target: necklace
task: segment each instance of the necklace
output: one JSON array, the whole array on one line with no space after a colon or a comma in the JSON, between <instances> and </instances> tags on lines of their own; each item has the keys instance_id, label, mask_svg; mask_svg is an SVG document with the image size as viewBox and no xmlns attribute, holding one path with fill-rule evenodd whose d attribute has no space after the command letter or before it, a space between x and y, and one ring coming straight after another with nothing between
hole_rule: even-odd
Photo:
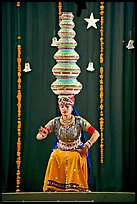
<instances>
[{"instance_id":1,"label":"necklace","mask_svg":"<svg viewBox=\"0 0 137 204\"><path fill-rule=\"evenodd\" d=\"M63 120L63 117L61 115L60 120L61 125L66 126L64 127L68 126L67 127L69 126L70 127L73 123L75 119L74 115L72 115L72 117L67 121L68 120Z\"/></svg>"}]
</instances>

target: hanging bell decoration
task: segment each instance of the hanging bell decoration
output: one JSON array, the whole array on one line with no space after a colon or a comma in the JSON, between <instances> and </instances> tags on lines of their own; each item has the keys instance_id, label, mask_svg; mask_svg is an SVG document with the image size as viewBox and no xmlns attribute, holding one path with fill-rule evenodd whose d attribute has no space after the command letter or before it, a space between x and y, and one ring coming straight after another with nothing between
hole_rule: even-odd
<instances>
[{"instance_id":1,"label":"hanging bell decoration","mask_svg":"<svg viewBox=\"0 0 137 204\"><path fill-rule=\"evenodd\" d=\"M25 67L23 71L26 72L30 72L31 71L30 64L31 63L27 62L25 63Z\"/></svg>"},{"instance_id":2,"label":"hanging bell decoration","mask_svg":"<svg viewBox=\"0 0 137 204\"><path fill-rule=\"evenodd\" d=\"M125 47L128 49L134 49L134 44L133 46L134 40L129 40L128 45Z\"/></svg>"},{"instance_id":3,"label":"hanging bell decoration","mask_svg":"<svg viewBox=\"0 0 137 204\"><path fill-rule=\"evenodd\" d=\"M87 70L92 72L93 71L95 70L93 66L93 62L90 61L88 65Z\"/></svg>"},{"instance_id":4,"label":"hanging bell decoration","mask_svg":"<svg viewBox=\"0 0 137 204\"><path fill-rule=\"evenodd\" d=\"M53 37L52 39L52 43L51 46L57 46L57 37Z\"/></svg>"}]
</instances>

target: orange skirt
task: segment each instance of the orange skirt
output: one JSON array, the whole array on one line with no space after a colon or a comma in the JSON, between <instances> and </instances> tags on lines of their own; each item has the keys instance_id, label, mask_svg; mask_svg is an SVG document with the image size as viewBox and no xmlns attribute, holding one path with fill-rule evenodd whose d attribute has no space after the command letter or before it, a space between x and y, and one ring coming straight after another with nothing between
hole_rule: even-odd
<instances>
[{"instance_id":1,"label":"orange skirt","mask_svg":"<svg viewBox=\"0 0 137 204\"><path fill-rule=\"evenodd\" d=\"M58 149L55 149L51 154L50 158L49 159L45 175L43 188L43 192L50 191L65 192L69 191L80 192L84 191L89 191L88 186L88 174L87 163L87 159L84 155L83 158L77 150L72 150L66 151Z\"/></svg>"}]
</instances>

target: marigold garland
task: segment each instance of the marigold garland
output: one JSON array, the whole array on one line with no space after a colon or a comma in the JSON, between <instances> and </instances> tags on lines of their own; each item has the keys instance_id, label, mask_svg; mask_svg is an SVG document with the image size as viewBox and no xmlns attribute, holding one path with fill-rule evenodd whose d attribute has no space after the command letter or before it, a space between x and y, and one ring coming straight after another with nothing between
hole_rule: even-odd
<instances>
[{"instance_id":1,"label":"marigold garland","mask_svg":"<svg viewBox=\"0 0 137 204\"><path fill-rule=\"evenodd\" d=\"M100 2L100 17L101 15L100 22L100 76L99 74L100 81L99 79L100 87L100 95L99 93L100 99L100 107L99 105L100 111L100 118L99 120L101 137L100 152L100 160L101 164L104 163L104 70L103 66L104 58L104 52L103 54L104 50L104 2Z\"/></svg>"},{"instance_id":2,"label":"marigold garland","mask_svg":"<svg viewBox=\"0 0 137 204\"><path fill-rule=\"evenodd\" d=\"M21 100L22 96L21 89L21 60L22 62L21 55L21 48L20 41L21 37L18 33L18 36L17 40L18 38L17 53L17 155L16 164L17 168L16 177L16 192L20 192L20 187L21 173L21 169L20 171L21 167ZM18 8L18 10L20 6L20 2L16 2L18 3L16 4ZM18 11L18 18L19 16L19 10Z\"/></svg>"},{"instance_id":3,"label":"marigold garland","mask_svg":"<svg viewBox=\"0 0 137 204\"><path fill-rule=\"evenodd\" d=\"M62 2L58 2L58 10L59 20L59 24L61 21L62 9L63 3Z\"/></svg>"}]
</instances>

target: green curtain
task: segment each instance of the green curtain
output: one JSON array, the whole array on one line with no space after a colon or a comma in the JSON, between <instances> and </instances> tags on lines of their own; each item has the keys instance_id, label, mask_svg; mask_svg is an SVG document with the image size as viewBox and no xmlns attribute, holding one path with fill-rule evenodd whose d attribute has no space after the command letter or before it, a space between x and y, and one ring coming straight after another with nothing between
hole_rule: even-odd
<instances>
[{"instance_id":1,"label":"green curtain","mask_svg":"<svg viewBox=\"0 0 137 204\"><path fill-rule=\"evenodd\" d=\"M103 66L105 70L104 75L104 115L105 121L104 128L104 163L100 164L100 140L98 140L90 150L91 154L91 160L93 181L90 187L94 191L135 191L135 49L126 49L129 39L135 39L135 2L105 2L104 25L104 62ZM52 68L56 63L53 57L57 50L57 47L51 47L52 37L56 36L59 40L57 33L59 29L58 12L58 6L57 2L21 2L20 11L20 27L22 54L21 53L23 71L27 57L31 66L31 72L26 73L22 71L22 124L21 147L21 191L31 192L42 191L44 177L47 164L55 138L54 133L51 133L45 140L41 141L36 140L36 135L40 126L43 125L58 114L57 97L50 88L51 83L56 80L52 73ZM15 192L16 188L16 159L17 127L17 46L18 25L16 2L2 2L2 192ZM100 19L100 6L99 2L88 2L82 7L78 6L78 2L63 2L63 11L73 11L76 35L74 39L79 43L75 49L81 58L76 62L81 69L81 72L77 79L83 84L83 89L76 97L76 101L75 106L80 115L89 121L99 131L99 67L100 35L99 31L100 23L96 23L97 29L92 28L87 29L87 23L83 18L89 18L92 11L96 19ZM88 72L86 69L90 60L94 62L95 72ZM87 140L90 136L85 133Z\"/></svg>"}]
</instances>

